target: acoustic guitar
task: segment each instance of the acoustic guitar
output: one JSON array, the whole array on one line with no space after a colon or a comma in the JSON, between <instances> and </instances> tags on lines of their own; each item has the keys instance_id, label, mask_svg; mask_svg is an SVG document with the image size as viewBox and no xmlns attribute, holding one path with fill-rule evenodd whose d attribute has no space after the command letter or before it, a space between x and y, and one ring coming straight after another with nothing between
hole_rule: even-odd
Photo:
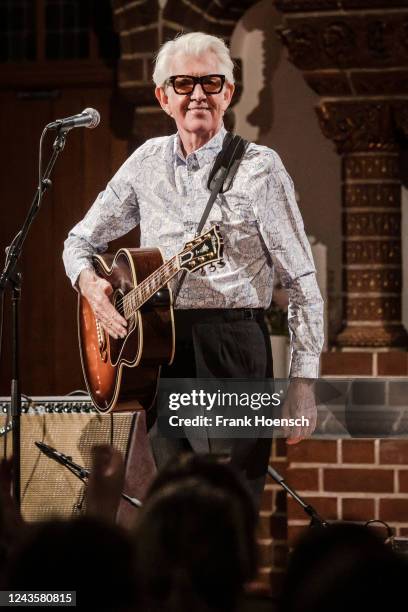
<instances>
[{"instance_id":1,"label":"acoustic guitar","mask_svg":"<svg viewBox=\"0 0 408 612\"><path fill-rule=\"evenodd\" d=\"M191 273L209 264L222 263L223 242L217 225L206 232L186 243L182 251L165 263L159 248L121 249L115 254L94 255L93 262L97 274L111 283L113 290L111 297L112 304L128 322L126 337L115 339L109 335L95 316L86 298L79 294L78 302L78 326L80 353L83 372L89 394L96 409L102 413L127 410L149 409L155 399L161 366L172 362L175 349L175 334L171 290L167 283L182 270Z\"/></svg>"}]
</instances>

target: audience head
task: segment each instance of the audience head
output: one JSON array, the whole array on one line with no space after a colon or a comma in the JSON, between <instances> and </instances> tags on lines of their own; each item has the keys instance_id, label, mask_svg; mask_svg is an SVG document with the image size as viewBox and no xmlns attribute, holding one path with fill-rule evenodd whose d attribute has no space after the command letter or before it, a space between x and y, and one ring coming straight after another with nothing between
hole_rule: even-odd
<instances>
[{"instance_id":1,"label":"audience head","mask_svg":"<svg viewBox=\"0 0 408 612\"><path fill-rule=\"evenodd\" d=\"M209 457L195 455L183 457L172 461L159 475L150 490L139 517L136 529L137 565L142 590L146 598L147 609L154 610L183 612L189 610L233 610L240 595L245 582L253 577L255 566L255 516L249 495L236 474L226 465L219 464Z\"/></svg>"},{"instance_id":2,"label":"audience head","mask_svg":"<svg viewBox=\"0 0 408 612\"><path fill-rule=\"evenodd\" d=\"M340 523L331 525L327 528L311 529L304 533L291 554L282 593L282 612L321 612L329 610L333 612L355 609L379 609L393 601L401 594L408 568L406 560L396 555L372 529L354 524Z\"/></svg>"},{"instance_id":3,"label":"audience head","mask_svg":"<svg viewBox=\"0 0 408 612\"><path fill-rule=\"evenodd\" d=\"M77 592L77 607L84 609L97 609L122 611L135 609L136 592L133 545L128 534L118 527L93 518L86 517L68 521L51 521L33 526L25 542L16 552L15 557L10 565L6 579L6 588L12 590L44 591L57 590L71 590Z\"/></svg>"}]
</instances>

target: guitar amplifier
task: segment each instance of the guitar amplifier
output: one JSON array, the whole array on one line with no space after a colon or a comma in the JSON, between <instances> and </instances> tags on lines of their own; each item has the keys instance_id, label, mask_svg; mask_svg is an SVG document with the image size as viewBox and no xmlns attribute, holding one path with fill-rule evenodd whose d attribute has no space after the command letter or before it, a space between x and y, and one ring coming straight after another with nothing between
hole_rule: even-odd
<instances>
[{"instance_id":1,"label":"guitar amplifier","mask_svg":"<svg viewBox=\"0 0 408 612\"><path fill-rule=\"evenodd\" d=\"M23 398L22 404L21 427L21 506L23 517L29 521L41 520L57 516L68 517L83 512L84 484L66 468L43 454L35 445L36 441L42 442L71 457L74 462L86 468L91 468L91 449L96 444L112 444L126 457L131 431L137 417L135 412L100 414L93 407L89 396L75 396L51 396ZM0 397L0 436L1 454L10 456L12 449L12 436L10 427L6 428L7 413L10 408L10 397Z\"/></svg>"},{"instance_id":2,"label":"guitar amplifier","mask_svg":"<svg viewBox=\"0 0 408 612\"><path fill-rule=\"evenodd\" d=\"M34 397L22 396L22 414L67 413L97 413L97 411L93 406L89 395L82 394L80 395L54 396L38 396ZM10 407L10 397L0 397L0 413L7 413Z\"/></svg>"}]
</instances>

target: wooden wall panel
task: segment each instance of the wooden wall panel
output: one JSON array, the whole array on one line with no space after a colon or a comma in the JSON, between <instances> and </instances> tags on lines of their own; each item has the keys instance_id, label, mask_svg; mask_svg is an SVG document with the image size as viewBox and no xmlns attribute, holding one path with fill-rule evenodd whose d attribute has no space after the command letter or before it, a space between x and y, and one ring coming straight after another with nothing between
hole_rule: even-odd
<instances>
[{"instance_id":1,"label":"wooden wall panel","mask_svg":"<svg viewBox=\"0 0 408 612\"><path fill-rule=\"evenodd\" d=\"M101 123L95 130L75 129L68 134L66 147L58 160L53 177L53 187L46 196L26 246L22 267L24 276L22 308L21 343L22 391L28 395L49 394L64 394L74 389L84 387L79 359L76 326L76 295L65 275L61 257L64 240L69 230L83 215L112 174L128 155L127 142L116 139L110 130L111 102L111 87L87 89L71 87L60 91L58 96L42 99L20 99L16 92L0 92L0 137L2 143L0 161L4 174L0 186L0 258L2 266L4 248L20 226L30 202L37 182L38 142L43 126L53 119L78 113L88 106L96 107L101 113ZM5 319L3 351L0 363L0 395L9 395L10 361L10 318L7 306ZM53 141L50 137L46 147L46 159Z\"/></svg>"}]
</instances>

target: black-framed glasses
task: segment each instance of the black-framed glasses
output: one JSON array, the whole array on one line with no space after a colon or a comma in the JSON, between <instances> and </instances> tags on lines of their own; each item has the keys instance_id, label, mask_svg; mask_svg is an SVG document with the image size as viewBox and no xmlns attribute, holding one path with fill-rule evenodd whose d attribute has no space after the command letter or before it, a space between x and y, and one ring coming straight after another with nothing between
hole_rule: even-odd
<instances>
[{"instance_id":1,"label":"black-framed glasses","mask_svg":"<svg viewBox=\"0 0 408 612\"><path fill-rule=\"evenodd\" d=\"M171 84L176 94L185 95L192 94L197 84L199 83L206 94L217 94L221 92L225 82L225 75L215 74L208 75L200 76L199 77L187 75L177 75L169 77L166 81L166 84Z\"/></svg>"}]
</instances>

